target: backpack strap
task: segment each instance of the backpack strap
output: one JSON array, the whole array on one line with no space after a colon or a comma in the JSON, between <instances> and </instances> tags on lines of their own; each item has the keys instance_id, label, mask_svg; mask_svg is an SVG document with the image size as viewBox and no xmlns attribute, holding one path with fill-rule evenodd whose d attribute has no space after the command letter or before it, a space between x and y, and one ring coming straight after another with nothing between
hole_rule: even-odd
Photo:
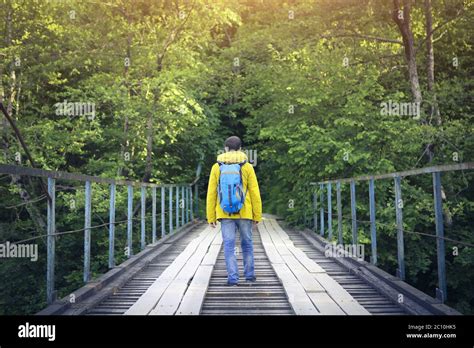
<instances>
[{"instance_id":1,"label":"backpack strap","mask_svg":"<svg viewBox=\"0 0 474 348\"><path fill-rule=\"evenodd\" d=\"M239 163L240 167L239 173L240 171L240 176L242 184L243 186L242 170L243 164L244 166L247 162L245 159L243 162ZM247 188L245 194L242 196L241 201L243 203L244 203L246 195L247 195L248 191L248 185L247 183ZM243 192L243 188L242 186L242 190Z\"/></svg>"}]
</instances>

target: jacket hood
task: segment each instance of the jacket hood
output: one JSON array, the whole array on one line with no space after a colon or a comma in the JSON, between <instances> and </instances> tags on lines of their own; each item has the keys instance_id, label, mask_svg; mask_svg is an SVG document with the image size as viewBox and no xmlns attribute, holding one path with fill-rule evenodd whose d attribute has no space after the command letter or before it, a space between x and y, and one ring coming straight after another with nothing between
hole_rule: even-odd
<instances>
[{"instance_id":1,"label":"jacket hood","mask_svg":"<svg viewBox=\"0 0 474 348\"><path fill-rule=\"evenodd\" d=\"M249 162L248 161L248 157L244 152L240 151L228 151L230 152L223 153L217 156L217 160L218 162L229 163L241 163L245 161Z\"/></svg>"}]
</instances>

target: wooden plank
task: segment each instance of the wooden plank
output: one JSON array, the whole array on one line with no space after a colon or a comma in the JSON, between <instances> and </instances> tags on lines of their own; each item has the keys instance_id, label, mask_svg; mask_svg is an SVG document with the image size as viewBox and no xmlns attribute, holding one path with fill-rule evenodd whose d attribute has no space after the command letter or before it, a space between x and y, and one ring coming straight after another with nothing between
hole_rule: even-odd
<instances>
[{"instance_id":1,"label":"wooden plank","mask_svg":"<svg viewBox=\"0 0 474 348\"><path fill-rule=\"evenodd\" d=\"M211 265L211 266L215 265L217 258L221 248L221 245L214 244L216 245L210 245L209 251L205 256L201 263L201 265Z\"/></svg>"},{"instance_id":2,"label":"wooden plank","mask_svg":"<svg viewBox=\"0 0 474 348\"><path fill-rule=\"evenodd\" d=\"M316 262L312 260L300 249L295 246L287 234L278 224L275 220L268 220L265 225L272 240L275 244L278 251L288 267L307 294L322 314L341 315L341 314L360 315L366 315L371 314L362 306L338 283L325 272Z\"/></svg>"},{"instance_id":3,"label":"wooden plank","mask_svg":"<svg viewBox=\"0 0 474 348\"><path fill-rule=\"evenodd\" d=\"M218 233L214 240L212 241L211 245L222 245L223 240L222 237L222 233ZM220 231L221 231L220 227L219 230Z\"/></svg>"},{"instance_id":4,"label":"wooden plank","mask_svg":"<svg viewBox=\"0 0 474 348\"><path fill-rule=\"evenodd\" d=\"M208 251L209 247L216 236L220 229L215 228L202 240L195 252L189 259L186 264L170 284L161 297L156 306L149 314L152 315L174 315L188 287L189 282L196 272L204 257Z\"/></svg>"},{"instance_id":5,"label":"wooden plank","mask_svg":"<svg viewBox=\"0 0 474 348\"><path fill-rule=\"evenodd\" d=\"M370 313L351 296L337 281L332 278L327 274L312 274L315 278L322 286L326 291L331 298L337 303L346 314L351 315L370 315Z\"/></svg>"},{"instance_id":6,"label":"wooden plank","mask_svg":"<svg viewBox=\"0 0 474 348\"><path fill-rule=\"evenodd\" d=\"M166 268L160 276L147 290L137 301L137 302L124 313L126 315L146 315L154 308L169 285L179 272L184 266L188 260L194 253L201 241L212 232L211 227L207 227L204 231L201 232L199 236L192 240L185 249L173 262L170 266Z\"/></svg>"},{"instance_id":7,"label":"wooden plank","mask_svg":"<svg viewBox=\"0 0 474 348\"><path fill-rule=\"evenodd\" d=\"M321 266L311 259L300 249L294 246L293 247L289 247L289 249L292 253L305 268L311 273L326 273L326 272Z\"/></svg>"},{"instance_id":8,"label":"wooden plank","mask_svg":"<svg viewBox=\"0 0 474 348\"><path fill-rule=\"evenodd\" d=\"M285 242L282 239L279 235L277 231L274 230L271 224L267 222L266 224L265 222L265 226L270 237L277 251L281 256L286 255L292 255L291 253L286 246Z\"/></svg>"},{"instance_id":9,"label":"wooden plank","mask_svg":"<svg viewBox=\"0 0 474 348\"><path fill-rule=\"evenodd\" d=\"M271 220L270 223L274 230L277 231L277 235L283 240L287 248L309 272L314 273L326 273L326 271L314 261L309 258L301 249L297 248L286 233L276 221L277 220Z\"/></svg>"},{"instance_id":10,"label":"wooden plank","mask_svg":"<svg viewBox=\"0 0 474 348\"><path fill-rule=\"evenodd\" d=\"M274 219L270 219L265 221L269 229L277 233L277 234L280 238L282 240L286 243L289 239L288 235L286 233L282 233L282 230L278 223Z\"/></svg>"},{"instance_id":11,"label":"wooden plank","mask_svg":"<svg viewBox=\"0 0 474 348\"><path fill-rule=\"evenodd\" d=\"M282 255L282 257L289 268L295 276L299 282L307 292L324 292L325 290L317 280L313 277L311 273L309 273L307 269L303 267L293 255Z\"/></svg>"},{"instance_id":12,"label":"wooden plank","mask_svg":"<svg viewBox=\"0 0 474 348\"><path fill-rule=\"evenodd\" d=\"M293 244L287 233L283 230L276 220L272 219L267 221L278 234L282 240L283 240L286 242L291 242L292 246Z\"/></svg>"},{"instance_id":13,"label":"wooden plank","mask_svg":"<svg viewBox=\"0 0 474 348\"><path fill-rule=\"evenodd\" d=\"M270 262L273 263L285 264L284 260L281 257L272 241L270 236L266 230L266 227L263 225L259 227L260 234L261 232L262 241L266 254L268 257Z\"/></svg>"},{"instance_id":14,"label":"wooden plank","mask_svg":"<svg viewBox=\"0 0 474 348\"><path fill-rule=\"evenodd\" d=\"M287 295L290 304L297 315L315 315L320 314L306 293L305 289L288 267L280 251L286 248L280 237L274 239L269 233L278 233L273 230L267 219L265 219L258 227L263 245L266 253L269 258L271 265L281 282ZM275 241L279 241L278 246L275 245Z\"/></svg>"},{"instance_id":15,"label":"wooden plank","mask_svg":"<svg viewBox=\"0 0 474 348\"><path fill-rule=\"evenodd\" d=\"M328 294L324 292L311 292L307 294L322 315L344 315L346 314Z\"/></svg>"},{"instance_id":16,"label":"wooden plank","mask_svg":"<svg viewBox=\"0 0 474 348\"><path fill-rule=\"evenodd\" d=\"M208 287L211 276L214 266L212 265L205 265L201 264L198 268L189 287L186 292L178 309L176 312L176 315L196 315L200 314L200 313ZM208 253L206 257L210 254Z\"/></svg>"},{"instance_id":17,"label":"wooden plank","mask_svg":"<svg viewBox=\"0 0 474 348\"><path fill-rule=\"evenodd\" d=\"M220 229L219 227L219 231L211 243L209 250L201 263L201 265L210 265L214 266L216 262L218 256L223 243L222 234Z\"/></svg>"},{"instance_id":18,"label":"wooden plank","mask_svg":"<svg viewBox=\"0 0 474 348\"><path fill-rule=\"evenodd\" d=\"M195 252L185 265L163 294L158 303L155 309L150 312L151 315L171 315L175 313L188 287L189 282L194 275L208 249L210 244L218 231L214 229L200 244Z\"/></svg>"},{"instance_id":19,"label":"wooden plank","mask_svg":"<svg viewBox=\"0 0 474 348\"><path fill-rule=\"evenodd\" d=\"M265 227L269 236L270 236L273 243L273 244L278 252L281 256L286 255L291 255L291 253L286 246L286 245L281 237L278 232L274 228L270 221L268 219L263 221Z\"/></svg>"},{"instance_id":20,"label":"wooden plank","mask_svg":"<svg viewBox=\"0 0 474 348\"><path fill-rule=\"evenodd\" d=\"M321 292L324 291L323 287L315 280L309 272L298 260L289 249L283 240L283 238L290 240L289 239L288 235L281 230L277 231L273 222L277 223L275 220L271 221L266 220L267 229L270 234L278 252L279 252L281 256L290 269L307 292L308 291L317 291ZM292 241L290 247L295 248ZM313 260L313 264L315 264Z\"/></svg>"},{"instance_id":21,"label":"wooden plank","mask_svg":"<svg viewBox=\"0 0 474 348\"><path fill-rule=\"evenodd\" d=\"M280 264L284 264L285 263L276 249L266 228L263 222L259 224L258 223L257 227L261 237L262 243L263 246L266 254L269 259L270 263L274 264L276 263Z\"/></svg>"},{"instance_id":22,"label":"wooden plank","mask_svg":"<svg viewBox=\"0 0 474 348\"><path fill-rule=\"evenodd\" d=\"M320 314L307 294L303 287L296 278L290 270L287 265L283 264L272 264L272 268L273 267L278 277L281 281L290 303L296 315L316 315Z\"/></svg>"}]
</instances>

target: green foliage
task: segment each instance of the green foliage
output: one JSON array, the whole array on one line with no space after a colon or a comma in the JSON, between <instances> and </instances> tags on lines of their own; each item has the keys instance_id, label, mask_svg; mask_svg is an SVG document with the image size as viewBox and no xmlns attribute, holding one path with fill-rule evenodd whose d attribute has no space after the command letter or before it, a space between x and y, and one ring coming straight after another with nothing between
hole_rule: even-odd
<instances>
[{"instance_id":1,"label":"green foliage","mask_svg":"<svg viewBox=\"0 0 474 348\"><path fill-rule=\"evenodd\" d=\"M472 161L474 153L472 86L474 59L472 41L474 7L461 0L433 1L433 26L441 26L435 36L435 87L429 92L425 73L426 57L424 46L425 24L422 2L413 3L412 26L418 50L416 55L423 98L423 116L437 100L442 121L441 126L431 122L422 123L412 117L381 114L382 102L410 102L411 92L400 33L390 16L392 2L383 0L251 1L246 0L184 1L113 0L108 2L71 0L55 1L6 1L0 2L2 23L0 49L0 96L10 109L35 160L41 168L162 183L193 181L198 160L204 155L203 177L199 184L201 217L205 215L206 176L224 139L231 134L242 136L245 148L258 151L257 173L264 202L264 211L285 217L292 225L308 226L312 219L312 187L308 183L330 179L406 170L430 165ZM434 220L431 176L422 176L403 179L405 246L408 282L432 296L437 285L435 239L412 232L434 234ZM42 235L46 204L38 180L21 179L16 185L10 176L0 175L0 241L14 241ZM9 281L0 283L0 314L34 313L45 306L45 240L39 238L40 260L35 263L13 260L1 261L0 275ZM474 245L472 173L443 174L446 237ZM447 240L448 304L465 313L474 313L473 248ZM397 264L393 181L376 181L376 199L379 266L394 275ZM72 233L57 238L56 288L61 297L82 286L83 233ZM57 205L57 231L79 230L83 228L84 188L77 183L58 180ZM92 230L92 271L94 277L107 271L108 230L106 226ZM357 185L357 209L360 241L370 257L368 190L366 183ZM17 152L22 153L22 165L30 165L11 128L1 121L2 163L15 164ZM93 226L108 222L108 187L93 184ZM57 102L95 102L95 116L58 114ZM342 187L344 241L351 242L349 186ZM116 229L116 263L125 261L126 225L119 222ZM117 188L117 220L123 220L126 212L126 189ZM26 190L34 202L26 204L20 193ZM432 144L434 158L426 158L426 145ZM135 233L133 243L139 246L139 235ZM139 221L134 222L134 231L139 231ZM139 192L135 192L135 202L139 202Z\"/></svg>"},{"instance_id":2,"label":"green foliage","mask_svg":"<svg viewBox=\"0 0 474 348\"><path fill-rule=\"evenodd\" d=\"M452 50L452 41L442 34L435 44L437 82L435 88L443 122L441 126L424 124L409 116L383 115L380 104L389 100L401 102L410 101L410 91L403 59L403 53L398 45L369 39L370 36L397 39L400 35L390 17L388 4L380 1L319 1L313 5L301 0L284 5L274 4L263 13L253 8L244 17L244 25L237 33L232 46L222 52L226 67L219 61L215 61L222 83L214 93L222 113L234 115L231 127L244 126L246 143L258 150L259 162L257 169L263 192L265 210L283 216L291 223L302 226L309 223L313 214L309 183L322 180L405 170L428 165L454 163L472 160L472 102L466 89L471 85L472 68L465 65L460 69L451 65L453 57L463 57L464 64L472 61L472 45L467 44L467 21L473 14L471 6L458 18L451 15L463 6L455 1L434 5L435 25L447 22L449 37L456 42L455 55ZM407 282L432 295L437 284L435 239L415 233L434 234L434 223L431 176L406 178L403 184L405 243ZM472 200L472 175L454 173L443 175L446 216L454 220L446 222L446 233L449 238L472 244L472 226L466 221L473 215L466 209ZM474 273L462 266L472 262L471 248L447 241L448 303L464 313L472 313ZM379 256L379 266L393 274L397 266L395 216L393 182L379 180L376 184ZM368 187L362 184L357 186L357 205L360 242L365 244L370 257L370 237L368 221ZM413 25L415 37L420 43L424 37L424 22L423 7L414 6ZM424 75L425 56L420 52L417 57L425 102L421 111L425 113L434 96L427 91ZM343 187L344 241L349 242L351 238L348 188ZM235 56L240 59L240 68L231 74L222 74ZM434 147L434 158L429 161L424 153L428 144ZM450 249L456 246L462 251L463 257L452 257ZM295 20L288 20L289 9L293 11ZM364 33L368 39L357 37L356 33ZM348 58L348 66L344 66L344 58Z\"/></svg>"}]
</instances>

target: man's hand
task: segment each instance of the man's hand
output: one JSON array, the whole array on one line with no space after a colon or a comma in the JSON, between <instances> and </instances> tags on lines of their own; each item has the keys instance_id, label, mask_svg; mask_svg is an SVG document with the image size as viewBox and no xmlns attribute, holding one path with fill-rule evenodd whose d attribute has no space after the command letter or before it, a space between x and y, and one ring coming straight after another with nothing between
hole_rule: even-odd
<instances>
[{"instance_id":1,"label":"man's hand","mask_svg":"<svg viewBox=\"0 0 474 348\"><path fill-rule=\"evenodd\" d=\"M214 222L208 224L213 228L216 228L216 223Z\"/></svg>"},{"instance_id":2,"label":"man's hand","mask_svg":"<svg viewBox=\"0 0 474 348\"><path fill-rule=\"evenodd\" d=\"M254 219L253 224L256 225L260 222L259 221L255 221Z\"/></svg>"}]
</instances>

